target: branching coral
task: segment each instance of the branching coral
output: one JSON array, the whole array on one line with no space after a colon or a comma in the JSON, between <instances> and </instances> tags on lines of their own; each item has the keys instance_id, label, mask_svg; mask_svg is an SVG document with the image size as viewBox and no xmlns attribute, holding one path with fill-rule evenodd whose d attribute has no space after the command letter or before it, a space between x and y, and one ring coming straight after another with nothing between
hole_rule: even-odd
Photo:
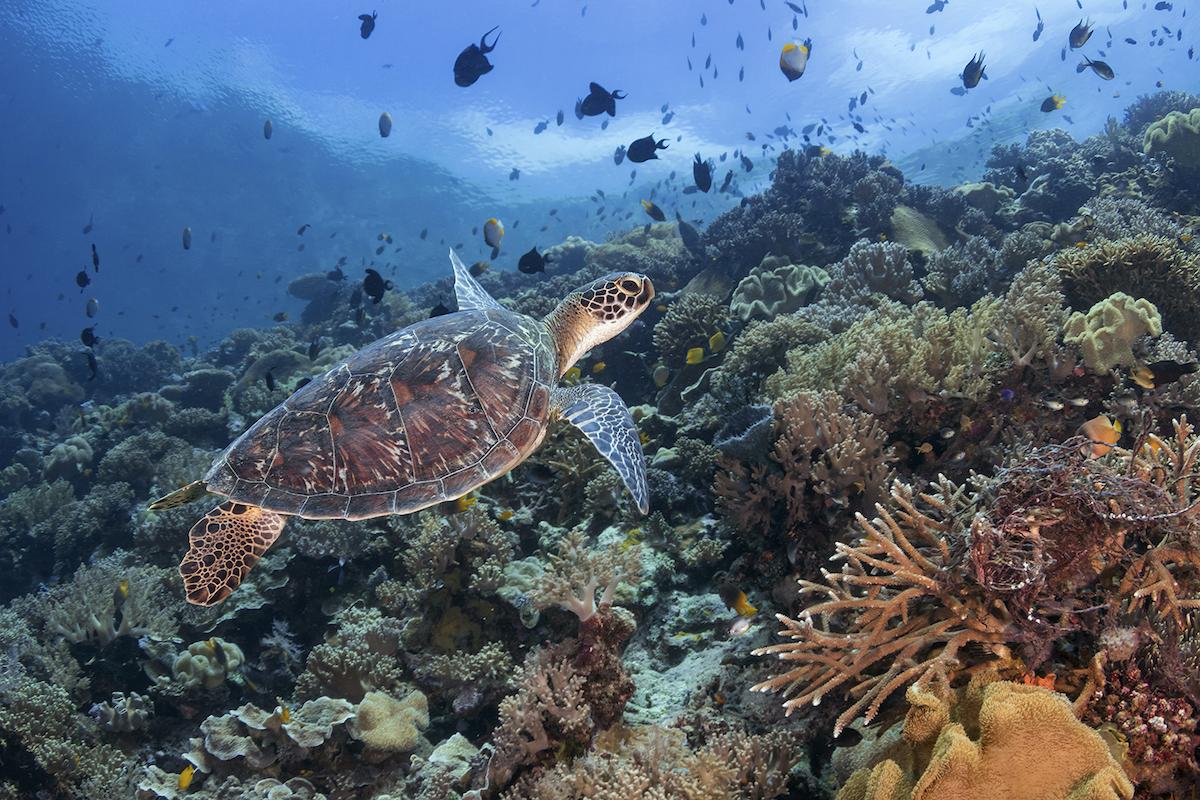
<instances>
[{"instance_id":1,"label":"branching coral","mask_svg":"<svg viewBox=\"0 0 1200 800\"><path fill-rule=\"evenodd\" d=\"M400 620L382 615L378 610L350 607L336 617L337 629L325 642L314 647L308 657L305 669L296 682L296 694L302 698L313 698L326 694L358 702L370 690L395 691L402 679L402 668L397 658L402 632Z\"/></svg>"},{"instance_id":2,"label":"branching coral","mask_svg":"<svg viewBox=\"0 0 1200 800\"><path fill-rule=\"evenodd\" d=\"M826 585L800 580L801 595L823 598L805 608L799 620L777 615L784 628L779 634L793 641L756 649L755 655L775 655L791 667L784 673L752 687L761 693L782 690L791 697L783 704L789 714L797 708L820 700L837 689L855 701L837 717L835 735L860 714L871 721L889 696L926 675L956 669L959 655L969 645L997 655L1006 655L1006 621L981 604L960 594L954 573L971 514L965 490L943 479L936 494L918 494L898 481L892 488L891 507L877 506L878 518L873 522L858 514L861 535L851 544L838 543L836 559L844 562L840 572L825 572Z\"/></svg>"},{"instance_id":3,"label":"branching coral","mask_svg":"<svg viewBox=\"0 0 1200 800\"><path fill-rule=\"evenodd\" d=\"M557 606L572 612L583 622L588 620L600 609L612 604L620 582L635 583L640 573L640 549L636 546L626 548L617 543L605 549L589 549L583 532L571 531L560 541L558 554L547 555L548 568L539 587L533 593L533 604L540 609ZM596 589L603 589L598 602L595 595Z\"/></svg>"},{"instance_id":4,"label":"branching coral","mask_svg":"<svg viewBox=\"0 0 1200 800\"><path fill-rule=\"evenodd\" d=\"M852 509L868 508L883 496L895 456L877 419L844 406L836 394L800 392L778 403L775 410L774 447L766 462L751 463L724 458L713 489L720 510L744 535L767 538L776 530L794 541L800 538L809 524L821 523L829 530L837 529Z\"/></svg>"}]
</instances>

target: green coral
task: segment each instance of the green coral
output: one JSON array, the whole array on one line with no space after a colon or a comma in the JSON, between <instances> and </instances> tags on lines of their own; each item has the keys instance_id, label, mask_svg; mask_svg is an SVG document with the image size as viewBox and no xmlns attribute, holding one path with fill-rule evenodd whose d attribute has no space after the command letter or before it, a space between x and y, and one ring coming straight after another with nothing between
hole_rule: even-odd
<instances>
[{"instance_id":1,"label":"green coral","mask_svg":"<svg viewBox=\"0 0 1200 800\"><path fill-rule=\"evenodd\" d=\"M1094 371L1102 373L1109 372L1119 366L1133 366L1136 360L1131 347L1137 339L1147 335L1156 337L1162 333L1162 320L1155 306L1148 300L1135 298L1119 292L1092 307L1087 313L1077 312L1070 316L1064 332L1064 340L1079 347L1083 354L1085 364Z\"/></svg>"},{"instance_id":2,"label":"green coral","mask_svg":"<svg viewBox=\"0 0 1200 800\"><path fill-rule=\"evenodd\" d=\"M829 273L819 267L791 263L788 257L768 255L740 281L733 294L730 304L730 311L743 322L753 319L773 319L782 314L789 314L813 301L815 297L830 280Z\"/></svg>"},{"instance_id":3,"label":"green coral","mask_svg":"<svg viewBox=\"0 0 1200 800\"><path fill-rule=\"evenodd\" d=\"M1143 142L1143 151L1149 155L1165 154L1170 157L1178 168L1188 173L1200 173L1200 108L1194 108L1187 112L1173 111L1148 126L1145 132Z\"/></svg>"}]
</instances>

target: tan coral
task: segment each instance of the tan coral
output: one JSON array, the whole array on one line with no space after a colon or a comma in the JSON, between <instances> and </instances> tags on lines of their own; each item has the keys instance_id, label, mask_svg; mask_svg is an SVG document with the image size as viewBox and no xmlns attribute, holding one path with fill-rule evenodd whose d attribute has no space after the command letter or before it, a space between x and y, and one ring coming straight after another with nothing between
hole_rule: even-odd
<instances>
[{"instance_id":1,"label":"tan coral","mask_svg":"<svg viewBox=\"0 0 1200 800\"><path fill-rule=\"evenodd\" d=\"M957 695L936 682L911 686L906 695L911 707L904 723L903 743L893 755L903 764L891 757L854 774L839 791L837 800L977 800L981 798L1019 798L1023 800L1130 800L1134 788L1098 732L1077 721L1067 699L1045 688L979 679Z\"/></svg>"}]
</instances>

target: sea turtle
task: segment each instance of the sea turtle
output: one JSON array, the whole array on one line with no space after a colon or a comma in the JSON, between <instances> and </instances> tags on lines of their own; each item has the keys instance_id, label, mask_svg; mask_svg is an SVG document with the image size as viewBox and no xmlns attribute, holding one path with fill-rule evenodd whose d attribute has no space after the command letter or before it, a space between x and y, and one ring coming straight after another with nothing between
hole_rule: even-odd
<instances>
[{"instance_id":1,"label":"sea turtle","mask_svg":"<svg viewBox=\"0 0 1200 800\"><path fill-rule=\"evenodd\" d=\"M624 331L648 306L655 294L651 280L637 273L612 273L571 293L541 321L506 309L486 293L451 249L458 312L421 321L378 340L307 384L254 424L218 456L205 477L150 504L152 509L174 508L210 492L227 498L190 528L188 551L179 565L189 603L214 606L230 594L280 534L288 517L355 520L412 512L459 497L504 474L529 457L543 441L551 415L575 424L618 472L642 513L649 511L644 454L629 411L613 389L593 383L559 387L557 382L586 351Z\"/></svg>"}]
</instances>

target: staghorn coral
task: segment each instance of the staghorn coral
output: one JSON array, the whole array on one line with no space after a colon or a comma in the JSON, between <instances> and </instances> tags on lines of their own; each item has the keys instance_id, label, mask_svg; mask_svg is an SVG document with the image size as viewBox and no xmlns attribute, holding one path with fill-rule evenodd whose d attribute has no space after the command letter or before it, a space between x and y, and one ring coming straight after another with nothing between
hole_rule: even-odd
<instances>
[{"instance_id":1,"label":"staghorn coral","mask_svg":"<svg viewBox=\"0 0 1200 800\"><path fill-rule=\"evenodd\" d=\"M743 322L758 319L770 320L784 314L789 314L812 301L829 281L829 274L822 268L792 263L789 258L769 255L736 285L730 303L730 312Z\"/></svg>"},{"instance_id":2,"label":"staghorn coral","mask_svg":"<svg viewBox=\"0 0 1200 800\"><path fill-rule=\"evenodd\" d=\"M1067 699L1044 688L994 680L993 676L982 676L957 693L932 676L930 680L911 686L906 695L909 705L902 736L879 761L852 774L837 794L837 800L967 800L982 797L997 797L1093 800L1131 800L1134 788L1097 732L1077 720Z\"/></svg>"},{"instance_id":3,"label":"staghorn coral","mask_svg":"<svg viewBox=\"0 0 1200 800\"><path fill-rule=\"evenodd\" d=\"M1161 315L1163 326L1178 337L1190 341L1200 340L1200 315L1190 298L1200 293L1200 255L1189 253L1176 245L1175 240L1161 236L1140 235L1112 242L1106 241L1060 251L1052 261L1062 277L1064 293L1072 309L1085 311L1115 293L1136 290L1138 296L1151 302Z\"/></svg>"},{"instance_id":4,"label":"staghorn coral","mask_svg":"<svg viewBox=\"0 0 1200 800\"><path fill-rule=\"evenodd\" d=\"M1123 293L1115 293L1104 301L1093 306L1087 313L1075 312L1068 320L1064 330L1064 341L1068 344L1077 345L1083 353L1084 363L1091 369L1098 372L1109 372L1120 366L1131 367L1136 363L1132 345L1143 336L1156 337L1162 333L1161 318L1153 304L1144 299L1135 299Z\"/></svg>"},{"instance_id":5,"label":"staghorn coral","mask_svg":"<svg viewBox=\"0 0 1200 800\"><path fill-rule=\"evenodd\" d=\"M532 594L533 605L539 609L557 606L574 613L581 622L586 622L601 609L611 605L621 582L636 583L641 570L640 550L637 546L626 548L617 543L605 549L588 549L583 532L570 531L558 544L558 554L547 555L547 570ZM596 589L603 589L598 602L595 595Z\"/></svg>"},{"instance_id":6,"label":"staghorn coral","mask_svg":"<svg viewBox=\"0 0 1200 800\"><path fill-rule=\"evenodd\" d=\"M792 641L755 649L755 655L775 655L789 668L784 673L755 685L753 691L772 692L784 689L788 714L805 705L818 703L836 689L854 700L836 719L835 736L860 714L869 722L892 694L925 675L953 671L960 653L969 646L981 649L984 659L1007 655L1006 638L1007 621L975 598L964 598L955 588L959 552L973 513L964 489L943 478L936 493L918 493L898 481L892 486L890 507L876 506L878 518L872 521L857 514L861 535L850 544L837 543L835 558L844 562L839 572L825 572L825 585L800 580L801 596L818 598L802 610L799 620L777 614L784 627L780 635Z\"/></svg>"}]
</instances>

